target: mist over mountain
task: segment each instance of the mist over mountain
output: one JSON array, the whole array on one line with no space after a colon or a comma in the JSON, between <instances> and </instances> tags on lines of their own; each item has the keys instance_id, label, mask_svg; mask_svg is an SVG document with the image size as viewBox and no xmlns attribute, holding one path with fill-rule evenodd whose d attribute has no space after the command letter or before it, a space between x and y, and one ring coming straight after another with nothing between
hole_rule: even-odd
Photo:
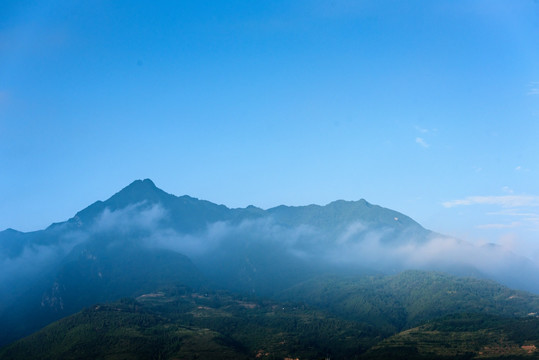
<instances>
[{"instance_id":1,"label":"mist over mountain","mask_svg":"<svg viewBox=\"0 0 539 360\"><path fill-rule=\"evenodd\" d=\"M171 284L182 284L197 289L220 288L247 294L273 296L310 279L327 274L392 274L408 269L436 270L462 275L493 279L509 286L538 293L537 264L495 246L480 247L427 230L404 214L369 203L365 200L353 201L338 200L324 206L314 205L292 207L284 205L265 210L253 206L235 209L187 196L173 196L156 187L150 179L134 182L107 200L95 202L65 222L56 223L43 230L25 233L10 229L0 232L0 292L4 295L0 307L0 319L4 325L0 339L0 343L6 343L93 303L111 301L127 296L137 296Z\"/></svg>"}]
</instances>

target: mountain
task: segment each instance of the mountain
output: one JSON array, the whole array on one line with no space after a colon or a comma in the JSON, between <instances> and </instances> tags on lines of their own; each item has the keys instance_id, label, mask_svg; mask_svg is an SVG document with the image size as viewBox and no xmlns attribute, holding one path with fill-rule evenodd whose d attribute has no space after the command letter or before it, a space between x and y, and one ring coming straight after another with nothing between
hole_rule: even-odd
<instances>
[{"instance_id":1,"label":"mountain","mask_svg":"<svg viewBox=\"0 0 539 360\"><path fill-rule=\"evenodd\" d=\"M222 205L217 205L207 201L197 199L186 195L178 197L167 193L160 189L149 179L135 181L104 202L98 201L76 214L68 223L88 227L102 221L104 212L113 213L129 210L144 211L157 205L161 208L166 210L167 216L160 219L160 225L169 226L178 231L188 233L204 230L207 224L219 221L231 220L233 211Z\"/></svg>"},{"instance_id":2,"label":"mountain","mask_svg":"<svg viewBox=\"0 0 539 360\"><path fill-rule=\"evenodd\" d=\"M194 289L224 289L238 293L266 297L278 296L329 274L340 276L395 274L407 269L439 270L459 275L489 278L527 290L538 291L537 265L497 247L477 248L470 244L429 231L404 214L372 204L362 199L358 201L336 201L326 205L280 206L266 210L252 206L234 209L188 196L175 196L157 188L150 179L135 181L105 201L97 201L64 222L56 223L43 230L25 233L10 229L0 232L0 291L3 295L0 305L0 345L24 336L47 324L95 303L114 301L123 297L136 297L166 286L186 285Z\"/></svg>"},{"instance_id":3,"label":"mountain","mask_svg":"<svg viewBox=\"0 0 539 360\"><path fill-rule=\"evenodd\" d=\"M462 278L436 273L412 271L392 276L362 276L330 281L323 279L302 284L304 292L289 295L286 301L271 300L219 291L198 292L186 287L172 287L107 304L96 304L50 325L34 334L0 350L0 359L47 359L99 358L118 359L254 359L324 359L409 359L498 358L501 354L515 359L527 359L537 354L535 345L539 345L539 318L526 312L539 308L539 296L508 289L489 281ZM321 300L325 296L333 299ZM444 294L449 300L443 301Z\"/></svg>"}]
</instances>

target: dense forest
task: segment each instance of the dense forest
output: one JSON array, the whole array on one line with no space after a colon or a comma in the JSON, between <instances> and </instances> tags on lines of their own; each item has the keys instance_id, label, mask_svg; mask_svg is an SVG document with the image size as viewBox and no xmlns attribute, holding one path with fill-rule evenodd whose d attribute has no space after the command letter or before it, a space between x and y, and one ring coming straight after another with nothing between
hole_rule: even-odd
<instances>
[{"instance_id":1,"label":"dense forest","mask_svg":"<svg viewBox=\"0 0 539 360\"><path fill-rule=\"evenodd\" d=\"M539 319L536 312L539 307L539 297L525 292L512 290L490 281L462 278L431 272L408 271L394 276L361 276L344 278L324 277L308 281L279 295L280 300L231 293L227 291L197 290L184 286L163 288L134 298L124 298L116 302L92 305L0 350L0 359L23 359L28 358L57 359L101 358L108 359L276 359L296 358L303 359L378 359L399 358L416 359L527 358L537 356L535 345L539 343Z\"/></svg>"}]
</instances>

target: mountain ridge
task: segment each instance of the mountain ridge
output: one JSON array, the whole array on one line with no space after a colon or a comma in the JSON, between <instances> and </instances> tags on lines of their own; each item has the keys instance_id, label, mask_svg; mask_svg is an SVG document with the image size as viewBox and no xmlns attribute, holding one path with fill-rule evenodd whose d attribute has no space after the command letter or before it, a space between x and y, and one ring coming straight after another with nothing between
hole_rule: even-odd
<instances>
[{"instance_id":1,"label":"mountain ridge","mask_svg":"<svg viewBox=\"0 0 539 360\"><path fill-rule=\"evenodd\" d=\"M283 205L265 210L252 206L244 208L230 208L186 195L176 196L159 189L150 179L133 182L104 201L97 201L78 212L71 218L38 231L26 233L9 230L0 231L0 292L8 294L0 305L0 322L19 331L0 334L0 343L22 336L51 321L99 301L111 301L123 296L135 296L141 291L168 284L187 283L191 286L206 286L259 296L272 296L315 277L327 274L395 274L405 269L441 270L456 274L473 274L479 277L501 279L507 284L516 283L534 290L536 269L531 265L505 254L498 247L478 248L432 232L402 213L370 203L363 199L356 201L337 200L325 205L287 206ZM493 275L478 260L488 264L502 256L508 261Z\"/></svg>"},{"instance_id":2,"label":"mountain ridge","mask_svg":"<svg viewBox=\"0 0 539 360\"><path fill-rule=\"evenodd\" d=\"M332 201L324 205L317 204L299 205L294 206L281 204L267 209L264 209L254 205L249 205L245 207L231 208L222 204L217 204L210 201L201 199L187 195L178 196L168 193L156 186L150 178L134 180L128 185L105 200L98 200L76 213L73 217L63 221L53 223L44 229L28 232L20 231L15 229L9 228L0 231L0 234L4 232L16 232L25 234L48 229L77 219L90 218L97 212L102 211L107 207L111 210L115 210L123 208L131 204L147 201L151 203L163 201L176 201L180 200L184 203L198 203L209 204L232 211L243 211L250 210L261 211L265 213L277 213L283 210L300 210L332 208L345 206L349 207L379 209L384 211L389 210L398 217L408 219L418 225L413 219L400 212L377 205L373 204L362 198L358 200L346 200L340 199Z\"/></svg>"}]
</instances>

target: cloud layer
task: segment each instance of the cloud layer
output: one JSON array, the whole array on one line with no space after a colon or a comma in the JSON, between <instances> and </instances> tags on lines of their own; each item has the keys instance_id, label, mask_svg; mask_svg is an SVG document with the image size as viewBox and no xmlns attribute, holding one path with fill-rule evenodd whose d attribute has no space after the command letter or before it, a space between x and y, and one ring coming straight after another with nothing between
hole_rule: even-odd
<instances>
[{"instance_id":1,"label":"cloud layer","mask_svg":"<svg viewBox=\"0 0 539 360\"><path fill-rule=\"evenodd\" d=\"M95 223L85 231L72 231L62 235L62 242L48 246L29 246L15 259L5 259L0 262L0 284L4 292L17 279L34 274L59 260L79 244L89 244L101 238L111 239L105 246L119 245L166 249L186 255L194 260L210 256L219 256L220 252L234 251L238 244L255 252L270 248L287 256L314 264L325 264L329 266L356 268L368 268L385 272L395 272L408 269L441 270L463 275L484 274L508 285L539 291L539 284L534 275L539 271L537 265L511 253L501 246L477 246L455 239L434 234L426 238L405 231L401 232L389 227L375 228L358 220L332 230L321 230L312 225L283 226L270 217L246 220L236 223L221 221L208 223L204 230L192 233L181 233L166 225L169 214L161 204L138 203L116 211L105 209L96 219ZM534 197L505 196L501 197L472 197L454 202L449 206L470 205L475 203L500 204L531 204L538 200Z\"/></svg>"}]
</instances>

